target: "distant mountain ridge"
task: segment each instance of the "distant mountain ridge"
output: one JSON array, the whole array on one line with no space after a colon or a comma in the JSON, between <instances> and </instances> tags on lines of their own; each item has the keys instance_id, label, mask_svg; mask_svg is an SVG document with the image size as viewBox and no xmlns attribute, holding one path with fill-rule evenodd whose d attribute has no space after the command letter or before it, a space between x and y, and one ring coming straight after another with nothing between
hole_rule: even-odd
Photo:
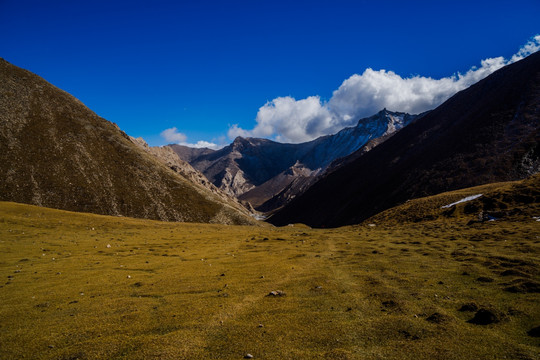
<instances>
[{"instance_id":1,"label":"distant mountain ridge","mask_svg":"<svg viewBox=\"0 0 540 360\"><path fill-rule=\"evenodd\" d=\"M71 95L53 86L38 76L0 59L0 200L31 204L59 209L172 221L207 222L238 224L255 223L248 211L236 202L231 202L179 172L175 172L149 152L142 149L114 124L98 116Z\"/></svg>"},{"instance_id":2,"label":"distant mountain ridge","mask_svg":"<svg viewBox=\"0 0 540 360\"><path fill-rule=\"evenodd\" d=\"M261 206L267 201L282 191L298 178L306 179L311 178L325 171L335 160L346 156L363 147L368 141L382 137L387 137L415 120L418 116L404 113L392 112L384 109L371 117L360 119L356 126L346 128L333 135L324 136L308 142L297 144L280 143L266 139L237 137L231 144L217 151L206 149L193 149L180 145L169 145L179 156L205 175L214 185L231 195L250 203L256 208ZM266 206L266 210L272 210L274 206ZM305 184L311 182L306 180Z\"/></svg>"},{"instance_id":3,"label":"distant mountain ridge","mask_svg":"<svg viewBox=\"0 0 540 360\"><path fill-rule=\"evenodd\" d=\"M458 93L437 108L405 128L369 152L354 159L322 179L271 217L269 221L277 226L298 222L317 227L333 227L358 223L384 210L411 199L437 194L442 192L496 182L522 179L540 171L540 53L537 52L522 60L501 69L467 89Z\"/></svg>"}]
</instances>

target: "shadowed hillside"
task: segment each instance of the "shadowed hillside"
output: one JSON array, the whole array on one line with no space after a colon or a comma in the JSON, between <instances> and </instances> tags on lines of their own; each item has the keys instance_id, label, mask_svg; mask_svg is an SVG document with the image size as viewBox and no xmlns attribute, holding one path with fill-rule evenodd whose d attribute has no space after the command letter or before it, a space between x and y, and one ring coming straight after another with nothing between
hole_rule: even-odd
<instances>
[{"instance_id":1,"label":"shadowed hillside","mask_svg":"<svg viewBox=\"0 0 540 360\"><path fill-rule=\"evenodd\" d=\"M269 221L277 225L300 222L319 227L355 224L381 211L411 199L436 194L446 191L495 182L521 179L540 170L539 130L540 126L540 53L536 53L516 63L503 68L476 84L454 96L436 109L402 130L382 144L332 173L314 185L305 193L273 216Z\"/></svg>"}]
</instances>

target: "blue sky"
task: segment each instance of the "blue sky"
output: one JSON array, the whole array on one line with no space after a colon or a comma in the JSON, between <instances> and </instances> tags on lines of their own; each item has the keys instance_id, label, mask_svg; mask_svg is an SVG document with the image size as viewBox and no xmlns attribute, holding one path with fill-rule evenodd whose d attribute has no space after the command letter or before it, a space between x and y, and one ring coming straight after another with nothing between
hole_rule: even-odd
<instances>
[{"instance_id":1,"label":"blue sky","mask_svg":"<svg viewBox=\"0 0 540 360\"><path fill-rule=\"evenodd\" d=\"M503 65L540 31L540 2L536 0L492 1L185 1L46 1L0 0L0 56L18 66L28 69L77 97L100 116L116 123L130 135L144 138L152 145L161 145L171 141L194 143L201 140L218 144L229 142L236 135L265 137L292 142L304 141L324 133L333 132L384 105L395 111L415 111L436 104L450 94L486 74L474 73L460 83L457 73L466 74L474 65L482 70L481 60L502 57L507 60L487 64L485 68L494 69ZM397 101L389 88L406 92L425 84L443 91L426 100L415 95L406 103ZM378 102L365 95L369 91L383 91L384 99ZM378 89L378 82L386 82L387 89Z\"/></svg>"}]
</instances>

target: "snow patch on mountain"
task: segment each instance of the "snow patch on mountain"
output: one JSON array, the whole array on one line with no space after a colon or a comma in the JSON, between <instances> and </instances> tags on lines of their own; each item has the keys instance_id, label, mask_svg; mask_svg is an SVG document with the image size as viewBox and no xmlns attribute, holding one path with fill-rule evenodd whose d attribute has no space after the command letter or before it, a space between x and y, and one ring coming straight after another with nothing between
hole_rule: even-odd
<instances>
[{"instance_id":1,"label":"snow patch on mountain","mask_svg":"<svg viewBox=\"0 0 540 360\"><path fill-rule=\"evenodd\" d=\"M456 202L446 205L445 205L440 208L449 208L458 204L474 200L484 195L482 194L476 194L478 195L474 195L466 197Z\"/></svg>"}]
</instances>

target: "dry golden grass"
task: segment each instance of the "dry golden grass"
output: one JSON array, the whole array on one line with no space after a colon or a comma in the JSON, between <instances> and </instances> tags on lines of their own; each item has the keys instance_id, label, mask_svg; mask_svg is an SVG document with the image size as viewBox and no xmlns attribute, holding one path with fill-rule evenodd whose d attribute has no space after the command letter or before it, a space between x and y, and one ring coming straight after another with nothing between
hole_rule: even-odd
<instances>
[{"instance_id":1,"label":"dry golden grass","mask_svg":"<svg viewBox=\"0 0 540 360\"><path fill-rule=\"evenodd\" d=\"M168 223L67 212L11 203L0 204L0 359L241 359L248 353L259 359L535 359L540 358L540 338L527 335L529 330L540 325L539 277L540 263L540 224L529 216L467 225L467 217L440 216L431 221L395 223L382 221L347 228L316 230L300 225L277 228ZM492 311L501 321L487 325L478 325L467 322L476 314L470 311L458 311L466 303ZM282 290L286 296L266 296L272 290Z\"/></svg>"}]
</instances>

